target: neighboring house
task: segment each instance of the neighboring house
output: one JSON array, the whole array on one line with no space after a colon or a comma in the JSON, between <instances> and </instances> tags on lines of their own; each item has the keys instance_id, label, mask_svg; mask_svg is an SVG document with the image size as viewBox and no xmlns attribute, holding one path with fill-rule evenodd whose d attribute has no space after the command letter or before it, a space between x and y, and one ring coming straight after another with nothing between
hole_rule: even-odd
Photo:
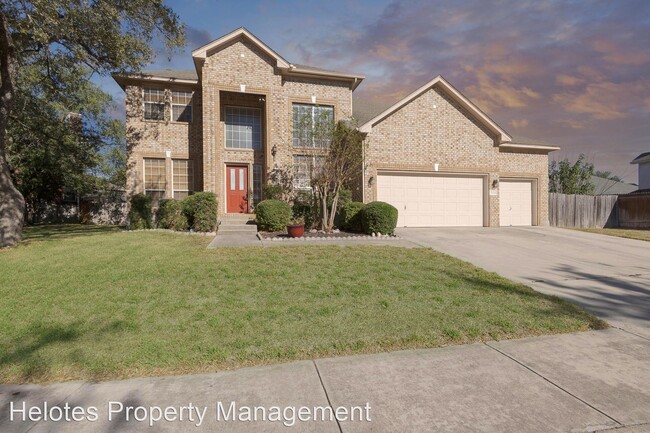
<instances>
[{"instance_id":1,"label":"neighboring house","mask_svg":"<svg viewBox=\"0 0 650 433\"><path fill-rule=\"evenodd\" d=\"M617 195L628 194L637 190L638 189L637 185L627 183L604 178L597 176L591 176L591 180L594 185L594 195Z\"/></svg>"},{"instance_id":2,"label":"neighboring house","mask_svg":"<svg viewBox=\"0 0 650 433\"><path fill-rule=\"evenodd\" d=\"M650 189L650 152L645 152L636 157L630 164L638 164L638 190Z\"/></svg>"},{"instance_id":3,"label":"neighboring house","mask_svg":"<svg viewBox=\"0 0 650 433\"><path fill-rule=\"evenodd\" d=\"M399 226L471 226L548 225L548 153L559 148L525 140L516 140L441 77L436 78L395 104L385 109L352 100L352 93L365 77L357 74L343 73L290 63L244 28L240 28L192 52L196 71L151 71L135 76L116 75L115 79L126 92L127 135L129 148L128 189L130 193L143 192L158 198L182 198L196 191L212 191L219 196L219 214L252 212L255 203L262 199L262 186L271 170L278 167L293 167L295 188L309 188L309 167L326 153L328 143L306 134L299 120L304 118L340 120L354 116L367 139L364 168L352 190L357 199L387 201L399 209Z\"/></svg>"}]
</instances>

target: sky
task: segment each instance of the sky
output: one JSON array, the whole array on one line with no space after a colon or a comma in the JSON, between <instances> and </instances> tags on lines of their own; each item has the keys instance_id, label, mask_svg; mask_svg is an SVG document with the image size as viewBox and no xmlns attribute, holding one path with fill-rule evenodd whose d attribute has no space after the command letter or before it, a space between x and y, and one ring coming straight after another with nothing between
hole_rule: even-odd
<instances>
[{"instance_id":1,"label":"sky","mask_svg":"<svg viewBox=\"0 0 650 433\"><path fill-rule=\"evenodd\" d=\"M442 75L513 136L531 138L562 147L561 151L552 153L550 158L575 160L582 152L600 170L607 170L629 182L637 182L637 168L628 163L640 153L650 151L650 0L510 1L462 0L424 1L362 1L340 0L316 1L260 1L169 0L165 3L172 8L186 25L187 46L170 55L160 48L151 69L193 69L191 51L241 26L245 27L290 62L366 75L354 96L389 104L408 94L436 76ZM116 104L123 104L123 92L111 79L101 80L102 87L115 96Z\"/></svg>"}]
</instances>

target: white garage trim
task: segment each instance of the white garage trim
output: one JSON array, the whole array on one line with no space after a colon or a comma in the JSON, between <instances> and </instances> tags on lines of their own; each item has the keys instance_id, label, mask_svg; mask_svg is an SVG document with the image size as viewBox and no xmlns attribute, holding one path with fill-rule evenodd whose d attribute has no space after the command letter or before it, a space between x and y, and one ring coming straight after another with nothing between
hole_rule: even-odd
<instances>
[{"instance_id":1,"label":"white garage trim","mask_svg":"<svg viewBox=\"0 0 650 433\"><path fill-rule=\"evenodd\" d=\"M489 226L487 187L487 174L452 173L382 170L377 172L376 199L390 203L398 209L398 226L403 227L468 226Z\"/></svg>"},{"instance_id":2,"label":"white garage trim","mask_svg":"<svg viewBox=\"0 0 650 433\"><path fill-rule=\"evenodd\" d=\"M533 178L501 178L499 182L499 216L500 226L521 226L538 225L538 208L537 179Z\"/></svg>"}]
</instances>

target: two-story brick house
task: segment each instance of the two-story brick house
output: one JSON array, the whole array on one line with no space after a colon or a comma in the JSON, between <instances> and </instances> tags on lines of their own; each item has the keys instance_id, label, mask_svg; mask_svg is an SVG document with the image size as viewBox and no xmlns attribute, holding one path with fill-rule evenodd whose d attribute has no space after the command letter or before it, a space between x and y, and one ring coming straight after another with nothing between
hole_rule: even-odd
<instances>
[{"instance_id":1,"label":"two-story brick house","mask_svg":"<svg viewBox=\"0 0 650 433\"><path fill-rule=\"evenodd\" d=\"M365 201L384 200L398 207L401 226L472 225L492 226L544 224L548 221L546 196L548 153L558 148L527 142L517 142L442 78L438 77L387 109L353 104L352 93L365 77L290 63L243 27L191 52L196 70L186 71L150 71L138 76L114 76L126 93L126 116L128 147L128 193L144 192L158 198L180 198L197 191L212 191L219 197L219 214L250 212L262 195L262 187L270 170L277 167L293 167L295 188L309 188L308 166L327 150L327 144L313 138L307 140L297 125L304 118L341 120L356 117L368 143L363 172L353 190Z\"/></svg>"}]
</instances>

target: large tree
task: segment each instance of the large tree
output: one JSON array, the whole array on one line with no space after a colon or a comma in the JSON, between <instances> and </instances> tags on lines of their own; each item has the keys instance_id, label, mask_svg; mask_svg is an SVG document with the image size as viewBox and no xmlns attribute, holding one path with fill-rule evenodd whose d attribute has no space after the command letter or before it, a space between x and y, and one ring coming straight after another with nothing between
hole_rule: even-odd
<instances>
[{"instance_id":1,"label":"large tree","mask_svg":"<svg viewBox=\"0 0 650 433\"><path fill-rule=\"evenodd\" d=\"M153 59L152 40L159 37L170 50L184 44L184 29L176 14L159 0L4 0L0 4L0 247L12 245L20 240L24 218L25 200L12 181L12 172L7 153L8 132L15 129L14 122L22 122L26 130L36 114L59 119L61 124L73 131L83 130L83 108L76 104L82 115L81 125L75 125L77 118L66 115L74 111L75 103L66 104L70 99L70 85L76 81L70 74L77 74L87 80L91 73L105 75L115 72L136 72ZM41 79L43 92L30 90L28 95L20 84L27 77ZM65 134L60 131L38 131L39 143L48 143L42 137ZM39 100L62 103L48 103L44 109L32 105ZM13 150L21 151L23 147L14 145ZM47 92L53 95L46 99ZM21 158L17 153L13 158Z\"/></svg>"}]
</instances>

